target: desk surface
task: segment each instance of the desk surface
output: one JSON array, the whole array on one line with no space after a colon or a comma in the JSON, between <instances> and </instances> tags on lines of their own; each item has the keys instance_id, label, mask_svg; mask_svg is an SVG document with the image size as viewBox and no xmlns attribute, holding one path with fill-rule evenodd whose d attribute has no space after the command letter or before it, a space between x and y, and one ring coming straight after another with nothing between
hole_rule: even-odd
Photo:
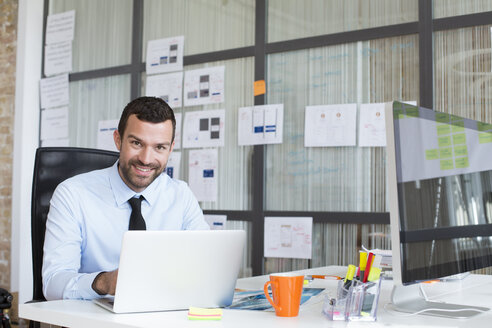
<instances>
[{"instance_id":1,"label":"desk surface","mask_svg":"<svg viewBox=\"0 0 492 328\"><path fill-rule=\"evenodd\" d=\"M92 327L96 328L129 327L198 327L202 328L215 327L244 327L267 328L278 327L287 328L300 327L304 328L317 327L344 327L348 325L343 322L332 322L325 318L321 312L324 295L315 297L302 307L298 317L292 318L285 318L277 317L274 312L235 310L224 310L222 320L218 321L190 321L187 317L187 311L176 311L130 314L114 314L88 301L67 300L25 304L19 305L19 316L23 318L68 327ZM358 327L367 326L372 327L381 325L406 327L418 325L432 327L440 326L453 327L489 327L492 320L492 310L478 315L471 319L465 320L440 318L422 315L408 316L386 309L385 305L389 302L392 286L392 281L383 281L379 307L377 323L349 323L348 326ZM430 299L462 304L492 307L492 276L470 275L462 281L431 284L425 287L426 293ZM268 280L268 276L238 279L237 288L248 289L262 289L264 283ZM303 270L304 274L328 274L345 275L345 267L330 266L328 267ZM326 287L324 294L335 295L337 281L315 280L313 287Z\"/></svg>"}]
</instances>

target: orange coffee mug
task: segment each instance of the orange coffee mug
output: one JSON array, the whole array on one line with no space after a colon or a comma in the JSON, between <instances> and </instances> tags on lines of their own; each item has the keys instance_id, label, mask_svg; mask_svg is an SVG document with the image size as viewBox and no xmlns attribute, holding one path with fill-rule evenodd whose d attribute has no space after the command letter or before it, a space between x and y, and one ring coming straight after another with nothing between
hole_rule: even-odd
<instances>
[{"instance_id":1,"label":"orange coffee mug","mask_svg":"<svg viewBox=\"0 0 492 328\"><path fill-rule=\"evenodd\" d=\"M304 275L301 275L293 273L276 273L270 275L270 281L267 281L264 286L264 292L267 299L274 308L277 316L286 317L294 317L298 315L302 293L304 280ZM273 299L270 296L268 290L269 284L271 287Z\"/></svg>"}]
</instances>

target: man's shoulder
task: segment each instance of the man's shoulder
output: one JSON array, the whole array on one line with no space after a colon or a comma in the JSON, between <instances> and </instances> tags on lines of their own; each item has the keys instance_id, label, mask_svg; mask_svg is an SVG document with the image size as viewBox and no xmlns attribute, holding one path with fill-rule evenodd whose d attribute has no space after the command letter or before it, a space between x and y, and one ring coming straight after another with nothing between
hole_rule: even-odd
<instances>
[{"instance_id":1,"label":"man's shoulder","mask_svg":"<svg viewBox=\"0 0 492 328\"><path fill-rule=\"evenodd\" d=\"M78 174L63 181L59 186L64 186L72 188L77 187L87 187L94 184L98 185L108 183L109 178L109 174L112 167L105 168Z\"/></svg>"}]
</instances>

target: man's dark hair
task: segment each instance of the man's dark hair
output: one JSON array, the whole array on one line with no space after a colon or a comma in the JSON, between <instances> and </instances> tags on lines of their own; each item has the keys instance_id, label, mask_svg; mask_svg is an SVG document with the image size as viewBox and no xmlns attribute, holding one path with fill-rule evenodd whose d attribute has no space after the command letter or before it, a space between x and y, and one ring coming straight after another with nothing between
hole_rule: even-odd
<instances>
[{"instance_id":1,"label":"man's dark hair","mask_svg":"<svg viewBox=\"0 0 492 328\"><path fill-rule=\"evenodd\" d=\"M140 97L131 101L124 109L118 125L118 131L122 139L126 128L128 119L134 113L139 120L152 123L159 123L171 120L173 129L171 142L174 141L176 125L175 117L172 109L165 101L160 98L154 97Z\"/></svg>"}]
</instances>

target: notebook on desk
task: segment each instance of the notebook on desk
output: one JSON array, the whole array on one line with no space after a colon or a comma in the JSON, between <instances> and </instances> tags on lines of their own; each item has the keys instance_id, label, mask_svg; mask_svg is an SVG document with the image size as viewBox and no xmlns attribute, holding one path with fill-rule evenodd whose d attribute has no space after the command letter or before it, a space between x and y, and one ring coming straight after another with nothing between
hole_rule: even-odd
<instances>
[{"instance_id":1,"label":"notebook on desk","mask_svg":"<svg viewBox=\"0 0 492 328\"><path fill-rule=\"evenodd\" d=\"M144 312L187 309L191 306L202 307L224 307L232 303L236 281L242 261L246 235L243 230L214 230L212 231L128 231L124 235L120 257L119 268L115 296L110 298L102 298L94 300L95 303L116 313Z\"/></svg>"}]
</instances>

